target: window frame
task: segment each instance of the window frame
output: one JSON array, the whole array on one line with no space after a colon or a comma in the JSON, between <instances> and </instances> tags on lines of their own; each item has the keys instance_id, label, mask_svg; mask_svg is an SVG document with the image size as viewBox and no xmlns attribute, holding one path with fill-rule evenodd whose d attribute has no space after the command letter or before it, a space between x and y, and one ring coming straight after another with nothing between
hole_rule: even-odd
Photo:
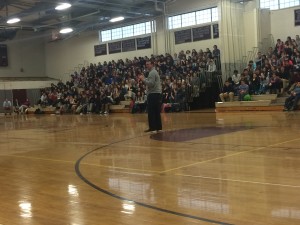
<instances>
[{"instance_id":1,"label":"window frame","mask_svg":"<svg viewBox=\"0 0 300 225\"><path fill-rule=\"evenodd\" d=\"M271 10L278 10L287 8L300 6L300 0L260 0L259 5L260 8L263 9L267 9L269 8Z\"/></svg>"},{"instance_id":2,"label":"window frame","mask_svg":"<svg viewBox=\"0 0 300 225\"><path fill-rule=\"evenodd\" d=\"M99 39L101 43L111 42L111 41L127 39L132 37L141 36L149 34L156 32L156 24L154 20L149 21L140 23L133 24L120 27L116 27L111 29L104 30L100 30L99 33ZM135 26L137 30L138 28L138 26L140 26L144 25L143 31L137 32L135 32ZM121 33L121 35L115 38L113 36L113 32L115 31ZM132 29L132 34L133 35L127 34L131 32L126 32L129 31L125 29L130 27L134 27ZM103 37L106 37L104 40Z\"/></svg>"},{"instance_id":3,"label":"window frame","mask_svg":"<svg viewBox=\"0 0 300 225\"><path fill-rule=\"evenodd\" d=\"M212 7L195 11L175 15L171 16L168 17L168 30L172 30L179 29L187 27L191 27L193 26L205 24L214 23L218 22L219 18L218 11L218 7L216 6L214 7ZM204 21L198 19L197 14L200 14L206 12L204 11L209 11L209 13L207 13L208 17ZM191 18L192 13L193 15L194 13L195 23L190 22L184 23L182 19Z\"/></svg>"}]
</instances>

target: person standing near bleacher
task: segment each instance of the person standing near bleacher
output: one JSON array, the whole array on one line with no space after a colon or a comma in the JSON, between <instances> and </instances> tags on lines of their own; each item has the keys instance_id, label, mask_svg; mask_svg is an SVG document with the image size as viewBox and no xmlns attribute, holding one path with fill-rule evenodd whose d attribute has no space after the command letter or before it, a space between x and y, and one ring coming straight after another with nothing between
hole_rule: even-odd
<instances>
[{"instance_id":1,"label":"person standing near bleacher","mask_svg":"<svg viewBox=\"0 0 300 225\"><path fill-rule=\"evenodd\" d=\"M148 118L148 122L149 128L144 132L149 132L158 131L162 130L162 125L160 112L161 110L161 104L162 96L161 98L162 88L160 78L160 77L157 71L154 66L154 62L152 61L146 61L146 66L149 72L147 79L142 73L139 77L139 79L145 83L147 88L147 100Z\"/></svg>"}]
</instances>

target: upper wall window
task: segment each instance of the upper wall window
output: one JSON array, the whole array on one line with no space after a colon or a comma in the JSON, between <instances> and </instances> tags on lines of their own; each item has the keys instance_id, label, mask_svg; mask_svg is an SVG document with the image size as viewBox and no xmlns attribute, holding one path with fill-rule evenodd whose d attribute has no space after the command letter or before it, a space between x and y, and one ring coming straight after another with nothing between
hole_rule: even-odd
<instances>
[{"instance_id":1,"label":"upper wall window","mask_svg":"<svg viewBox=\"0 0 300 225\"><path fill-rule=\"evenodd\" d=\"M211 9L207 9L205 10L198 11L196 12L197 24L200 24L212 22L211 11Z\"/></svg>"},{"instance_id":2,"label":"upper wall window","mask_svg":"<svg viewBox=\"0 0 300 225\"><path fill-rule=\"evenodd\" d=\"M195 13L191 12L193 13L187 13L182 15L182 27L191 26L195 25L196 23L195 17Z\"/></svg>"},{"instance_id":3,"label":"upper wall window","mask_svg":"<svg viewBox=\"0 0 300 225\"><path fill-rule=\"evenodd\" d=\"M212 22L218 21L219 20L218 15L218 8L213 8L211 9L212 13Z\"/></svg>"},{"instance_id":4,"label":"upper wall window","mask_svg":"<svg viewBox=\"0 0 300 225\"><path fill-rule=\"evenodd\" d=\"M168 17L168 28L171 29L175 29L190 26L196 25L198 24L209 23L213 22L218 21L218 10L215 6L215 8L211 8L194 12L187 13Z\"/></svg>"},{"instance_id":5,"label":"upper wall window","mask_svg":"<svg viewBox=\"0 0 300 225\"><path fill-rule=\"evenodd\" d=\"M174 29L183 27L182 26L182 20L181 15L177 15L179 16L175 16L169 17L169 29Z\"/></svg>"},{"instance_id":6,"label":"upper wall window","mask_svg":"<svg viewBox=\"0 0 300 225\"><path fill-rule=\"evenodd\" d=\"M272 10L274 10L286 8L295 6L300 5L300 0L260 0L260 8L268 8Z\"/></svg>"},{"instance_id":7,"label":"upper wall window","mask_svg":"<svg viewBox=\"0 0 300 225\"><path fill-rule=\"evenodd\" d=\"M105 42L114 40L119 39L121 39L135 36L148 34L152 32L155 32L155 22L153 21L149 22L141 23L128 26L121 27L119 28L115 28L110 30L100 31L100 38L101 42Z\"/></svg>"},{"instance_id":8,"label":"upper wall window","mask_svg":"<svg viewBox=\"0 0 300 225\"><path fill-rule=\"evenodd\" d=\"M101 33L101 37L102 41L106 41L111 40L111 30L106 30L108 31L102 31Z\"/></svg>"},{"instance_id":9,"label":"upper wall window","mask_svg":"<svg viewBox=\"0 0 300 225\"><path fill-rule=\"evenodd\" d=\"M134 26L132 25L130 26L126 26L122 28L123 34L123 38L132 37L134 34Z\"/></svg>"},{"instance_id":10,"label":"upper wall window","mask_svg":"<svg viewBox=\"0 0 300 225\"><path fill-rule=\"evenodd\" d=\"M145 23L141 23L139 24L135 24L134 27L134 36L142 35L146 33L146 28Z\"/></svg>"},{"instance_id":11,"label":"upper wall window","mask_svg":"<svg viewBox=\"0 0 300 225\"><path fill-rule=\"evenodd\" d=\"M112 29L111 32L112 40L114 40L122 38L122 28L115 28L117 29Z\"/></svg>"}]
</instances>

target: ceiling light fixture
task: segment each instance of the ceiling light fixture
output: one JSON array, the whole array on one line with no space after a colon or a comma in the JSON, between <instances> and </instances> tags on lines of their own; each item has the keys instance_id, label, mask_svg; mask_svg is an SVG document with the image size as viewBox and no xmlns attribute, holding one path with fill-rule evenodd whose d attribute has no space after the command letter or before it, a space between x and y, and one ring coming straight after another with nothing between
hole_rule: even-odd
<instances>
[{"instance_id":1,"label":"ceiling light fixture","mask_svg":"<svg viewBox=\"0 0 300 225\"><path fill-rule=\"evenodd\" d=\"M61 3L54 8L57 10L63 10L67 9L71 7L71 4L69 3Z\"/></svg>"},{"instance_id":2,"label":"ceiling light fixture","mask_svg":"<svg viewBox=\"0 0 300 225\"><path fill-rule=\"evenodd\" d=\"M20 22L20 19L18 18L12 18L8 20L7 21L8 24L12 24Z\"/></svg>"},{"instance_id":3,"label":"ceiling light fixture","mask_svg":"<svg viewBox=\"0 0 300 225\"><path fill-rule=\"evenodd\" d=\"M124 17L120 16L121 17L116 17L109 20L109 22L116 22L124 20Z\"/></svg>"},{"instance_id":4,"label":"ceiling light fixture","mask_svg":"<svg viewBox=\"0 0 300 225\"><path fill-rule=\"evenodd\" d=\"M62 34L66 34L74 31L73 30L73 29L69 27L65 28L63 28L58 32Z\"/></svg>"}]
</instances>

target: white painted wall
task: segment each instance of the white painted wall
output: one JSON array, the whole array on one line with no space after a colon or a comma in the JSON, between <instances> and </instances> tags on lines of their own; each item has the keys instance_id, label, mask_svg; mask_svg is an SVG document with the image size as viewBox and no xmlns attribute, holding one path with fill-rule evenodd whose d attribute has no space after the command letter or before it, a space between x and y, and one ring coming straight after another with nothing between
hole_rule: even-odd
<instances>
[{"instance_id":1,"label":"white painted wall","mask_svg":"<svg viewBox=\"0 0 300 225\"><path fill-rule=\"evenodd\" d=\"M57 81L0 81L0 90L4 90L19 89L41 89L43 88L50 87L52 83L57 84Z\"/></svg>"},{"instance_id":2,"label":"white painted wall","mask_svg":"<svg viewBox=\"0 0 300 225\"><path fill-rule=\"evenodd\" d=\"M10 41L3 42L3 44L7 44L8 56L8 67L0 67L0 77L45 77L45 57L44 38L35 36L35 34L31 32L27 31L19 31L14 39Z\"/></svg>"},{"instance_id":3,"label":"white painted wall","mask_svg":"<svg viewBox=\"0 0 300 225\"><path fill-rule=\"evenodd\" d=\"M149 56L154 53L152 49L140 50L123 53L107 54L109 55L97 56L95 58L94 51L94 45L98 45L99 41L98 32L94 31L95 32L86 33L76 37L67 40L48 43L46 45L46 76L53 78L62 78L63 81L69 80L69 75L75 71L78 71L78 67L86 66L91 63L95 63L114 60L123 59L129 58L130 59L141 56Z\"/></svg>"},{"instance_id":4,"label":"white painted wall","mask_svg":"<svg viewBox=\"0 0 300 225\"><path fill-rule=\"evenodd\" d=\"M297 34L300 35L300 26L295 26L294 23L294 10L296 9L300 9L299 5L298 7L294 7L286 9L271 11L271 31L276 43L276 39L280 38L280 39L285 41L287 37L287 36L291 36L294 39Z\"/></svg>"},{"instance_id":5,"label":"white painted wall","mask_svg":"<svg viewBox=\"0 0 300 225\"><path fill-rule=\"evenodd\" d=\"M166 13L167 17L170 16L199 10L208 8L217 7L218 3L219 0L190 0L186 1L182 0L177 0L170 4L166 7ZM169 44L168 52L172 54L177 53L182 50L189 50L196 49L197 51L201 50L199 49L206 50L206 48L210 48L212 51L213 45L218 45L218 47L220 43L219 38L215 39L211 38L210 40L206 40L194 42L186 43L175 45L174 30L168 32L167 37L166 37ZM208 25L206 24L201 24L194 27L198 27ZM184 29L188 29L186 28L181 28Z\"/></svg>"},{"instance_id":6,"label":"white painted wall","mask_svg":"<svg viewBox=\"0 0 300 225\"><path fill-rule=\"evenodd\" d=\"M172 54L180 52L182 50L187 51L185 50L190 50L194 49L198 52L201 48L205 52L207 47L208 48L212 51L213 49L213 45L215 45L219 46L219 38L215 39L213 39L213 37L211 39L199 41L192 42L179 44L175 45L175 42L174 31L171 31L170 34L170 41L172 44L172 48L170 53ZM199 25L199 27L202 26L206 26L204 25ZM198 27L197 25L196 27ZM213 36L213 32L212 35Z\"/></svg>"},{"instance_id":7,"label":"white painted wall","mask_svg":"<svg viewBox=\"0 0 300 225\"><path fill-rule=\"evenodd\" d=\"M257 19L257 9L252 9L252 10L244 12L244 26L245 48L246 51L245 54L246 57L248 53L246 52L254 50L253 49L253 47L257 47L258 45L258 41Z\"/></svg>"}]
</instances>

